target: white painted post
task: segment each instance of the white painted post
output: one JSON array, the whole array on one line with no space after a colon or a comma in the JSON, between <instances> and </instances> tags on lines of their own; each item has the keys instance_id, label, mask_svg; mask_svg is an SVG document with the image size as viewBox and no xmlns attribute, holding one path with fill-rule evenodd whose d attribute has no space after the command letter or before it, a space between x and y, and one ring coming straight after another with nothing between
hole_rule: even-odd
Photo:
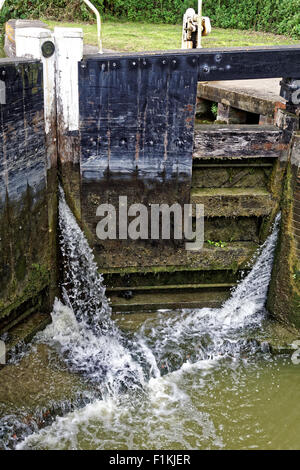
<instances>
[{"instance_id":1,"label":"white painted post","mask_svg":"<svg viewBox=\"0 0 300 470\"><path fill-rule=\"evenodd\" d=\"M83 54L83 33L81 28L64 28L56 27L53 35L50 30L42 28L16 28L15 38L16 44L16 57L22 57L33 58L41 60L43 64L44 94L44 109L48 162L48 169L56 164L57 157L56 142L58 136L58 144L61 148L60 157L63 161L74 161L72 154L72 144L68 135L69 131L79 131L79 105L78 82L78 62L81 61ZM42 44L47 41L52 41L55 45L55 52L50 58L45 58L42 53Z\"/></svg>"},{"instance_id":2,"label":"white painted post","mask_svg":"<svg viewBox=\"0 0 300 470\"><path fill-rule=\"evenodd\" d=\"M79 103L78 80L78 62L83 58L83 33L81 28L65 28L55 27L54 32L56 51L56 89L57 111L58 145L58 150L61 163L67 162L71 162L75 164L79 163L79 153L76 152L79 127Z\"/></svg>"},{"instance_id":3,"label":"white painted post","mask_svg":"<svg viewBox=\"0 0 300 470\"><path fill-rule=\"evenodd\" d=\"M202 30L202 0L198 0L198 22L197 39L197 48L202 48L201 42Z\"/></svg>"},{"instance_id":4,"label":"white painted post","mask_svg":"<svg viewBox=\"0 0 300 470\"><path fill-rule=\"evenodd\" d=\"M16 56L36 59L41 60L43 67L44 99L44 110L45 128L47 147L47 167L48 169L56 165L57 158L56 151L56 116L55 93L55 52L50 58L45 58L42 53L42 45L47 41L53 41L52 35L51 31L44 28L16 28L15 34L16 50Z\"/></svg>"},{"instance_id":5,"label":"white painted post","mask_svg":"<svg viewBox=\"0 0 300 470\"><path fill-rule=\"evenodd\" d=\"M57 108L59 121L62 126L61 131L79 131L79 104L78 81L78 62L82 60L83 54L83 34L82 29L76 28L65 28L55 27L54 34L56 49L56 56L57 78L56 82L57 88Z\"/></svg>"},{"instance_id":6,"label":"white painted post","mask_svg":"<svg viewBox=\"0 0 300 470\"><path fill-rule=\"evenodd\" d=\"M68 197L68 201L72 209L80 220L81 214L80 187L79 154L80 141L79 130L79 101L78 78L78 63L82 60L83 54L83 33L81 29L73 28L63 28L55 27L54 34L56 50L56 89L58 152L61 166L61 180Z\"/></svg>"}]
</instances>

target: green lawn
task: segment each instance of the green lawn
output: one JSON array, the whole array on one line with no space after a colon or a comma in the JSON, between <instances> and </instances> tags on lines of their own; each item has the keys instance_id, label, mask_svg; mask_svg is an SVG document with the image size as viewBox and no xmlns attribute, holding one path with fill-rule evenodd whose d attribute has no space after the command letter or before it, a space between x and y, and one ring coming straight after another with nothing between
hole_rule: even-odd
<instances>
[{"instance_id":1,"label":"green lawn","mask_svg":"<svg viewBox=\"0 0 300 470\"><path fill-rule=\"evenodd\" d=\"M154 24L104 21L102 28L103 48L121 51L140 51L170 49L181 48L181 25ZM215 28L212 26L212 34L203 38L203 47L224 47L247 46L296 44L300 42L284 36L280 36L268 33ZM96 24L62 23L48 20L44 20L52 29L54 26L73 27L82 27L84 35L84 42L87 44L97 45L97 41Z\"/></svg>"}]
</instances>

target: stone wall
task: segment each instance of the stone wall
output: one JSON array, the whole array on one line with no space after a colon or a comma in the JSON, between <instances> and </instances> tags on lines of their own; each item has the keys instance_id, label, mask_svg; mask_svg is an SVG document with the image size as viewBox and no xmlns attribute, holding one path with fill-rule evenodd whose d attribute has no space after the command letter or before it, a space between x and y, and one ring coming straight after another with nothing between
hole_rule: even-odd
<instances>
[{"instance_id":1,"label":"stone wall","mask_svg":"<svg viewBox=\"0 0 300 470\"><path fill-rule=\"evenodd\" d=\"M268 309L276 318L294 325L299 328L300 326L300 134L296 133L292 139L283 195L282 206L282 221L279 241L274 264L272 279L269 290L268 305Z\"/></svg>"}]
</instances>

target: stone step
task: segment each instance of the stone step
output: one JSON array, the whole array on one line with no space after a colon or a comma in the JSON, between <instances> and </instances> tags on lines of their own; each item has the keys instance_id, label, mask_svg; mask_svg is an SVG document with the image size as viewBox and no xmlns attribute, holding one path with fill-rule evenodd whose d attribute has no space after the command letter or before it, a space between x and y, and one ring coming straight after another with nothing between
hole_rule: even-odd
<instances>
[{"instance_id":1,"label":"stone step","mask_svg":"<svg viewBox=\"0 0 300 470\"><path fill-rule=\"evenodd\" d=\"M204 223L204 240L221 241L229 243L231 242L252 241L258 243L260 242L260 232L262 221L261 217L251 216L245 217L206 217ZM195 231L195 218L193 224L193 228Z\"/></svg>"},{"instance_id":2,"label":"stone step","mask_svg":"<svg viewBox=\"0 0 300 470\"><path fill-rule=\"evenodd\" d=\"M286 101L280 96L280 79L275 78L269 79L232 80L220 81L198 82L197 94L198 98L208 100L214 102L227 104L227 105L246 112L264 116L273 117L279 107L285 110L285 105Z\"/></svg>"},{"instance_id":3,"label":"stone step","mask_svg":"<svg viewBox=\"0 0 300 470\"><path fill-rule=\"evenodd\" d=\"M229 217L254 216L259 217L269 215L274 207L274 201L271 194L266 189L260 188L194 188L191 192L191 203L196 204L204 204L204 211L205 217ZM193 211L195 212L195 207L193 207Z\"/></svg>"},{"instance_id":4,"label":"stone step","mask_svg":"<svg viewBox=\"0 0 300 470\"><path fill-rule=\"evenodd\" d=\"M208 125L196 124L195 126L193 158L198 159L223 158L278 158L281 152L285 147L281 140L281 136L282 132L275 126L247 125L234 125L218 124Z\"/></svg>"},{"instance_id":5,"label":"stone step","mask_svg":"<svg viewBox=\"0 0 300 470\"><path fill-rule=\"evenodd\" d=\"M259 187L267 189L268 188L273 165L272 164L260 166L251 166L247 164L243 166L219 164L207 167L206 165L196 164L193 165L192 176L192 188L221 188L225 187L252 188Z\"/></svg>"},{"instance_id":6,"label":"stone step","mask_svg":"<svg viewBox=\"0 0 300 470\"><path fill-rule=\"evenodd\" d=\"M211 283L219 282L214 280L214 271L222 271L222 275L227 271L232 271L236 272L248 267L249 263L258 247L258 244L250 241L226 243L225 247L216 246L205 243L201 250L197 251L188 251L183 247L178 248L176 253L170 256L170 264L167 265L162 262L156 265L152 262L140 264L128 265L126 268L120 267L101 268L101 272L104 274L105 284L109 286L116 285L112 284L113 276L120 277L120 286L128 286L127 281L134 273L136 276L136 285L151 285L146 280L148 274L158 276L163 273L170 276L177 272L182 274L182 280L177 282L171 281L165 283L170 284L181 284L186 282L186 276L189 276L189 272L193 271L197 272L197 277L203 271L207 273L204 277L210 276L208 282ZM175 252L173 246L169 253ZM167 252L167 245L165 245L165 252ZM201 281L196 281L196 283L204 283ZM139 278L143 282L138 282Z\"/></svg>"},{"instance_id":7,"label":"stone step","mask_svg":"<svg viewBox=\"0 0 300 470\"><path fill-rule=\"evenodd\" d=\"M166 285L134 286L130 288L122 286L122 287L119 286L107 288L107 295L113 295L116 293L121 297L130 291L135 295L137 293L147 293L151 291L155 292L178 291L190 291L192 292L201 289L210 289L229 288L233 287L236 283L215 283L213 284L206 283L202 284L190 284L170 285Z\"/></svg>"},{"instance_id":8,"label":"stone step","mask_svg":"<svg viewBox=\"0 0 300 470\"><path fill-rule=\"evenodd\" d=\"M217 285L224 284L225 279L227 284L233 285L240 279L241 271L220 269L216 270L206 270L194 268L188 270L179 266L172 266L170 267L162 266L159 271L157 267L146 270L128 270L125 274L124 270L104 273L104 283L107 287L107 292L116 291L119 289L123 290L142 289L146 286L156 288L168 289L169 286L180 285L196 286Z\"/></svg>"},{"instance_id":9,"label":"stone step","mask_svg":"<svg viewBox=\"0 0 300 470\"><path fill-rule=\"evenodd\" d=\"M203 308L208 307L215 308L220 307L225 300L230 296L230 289L228 288L208 289L195 289L183 291L165 291L167 292L153 290L141 292L135 292L132 298L128 299L122 298L113 292L110 297L110 302L114 313L135 312L152 312L161 309Z\"/></svg>"},{"instance_id":10,"label":"stone step","mask_svg":"<svg viewBox=\"0 0 300 470\"><path fill-rule=\"evenodd\" d=\"M5 338L6 354L6 360L10 359L12 351L18 352L18 347L23 345L29 343L37 333L45 328L51 321L51 317L49 314L38 312L36 312L26 317L20 322L11 323L8 328L2 332L6 334L2 337Z\"/></svg>"}]
</instances>

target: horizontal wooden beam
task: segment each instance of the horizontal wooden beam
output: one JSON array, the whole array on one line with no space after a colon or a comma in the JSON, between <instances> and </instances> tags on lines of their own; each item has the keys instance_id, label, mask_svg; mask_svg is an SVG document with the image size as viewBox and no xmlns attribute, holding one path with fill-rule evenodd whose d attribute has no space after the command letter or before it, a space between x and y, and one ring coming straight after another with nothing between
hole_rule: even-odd
<instances>
[{"instance_id":1,"label":"horizontal wooden beam","mask_svg":"<svg viewBox=\"0 0 300 470\"><path fill-rule=\"evenodd\" d=\"M269 157L274 158L278 158L280 154L286 147L281 139L281 132L276 126L244 125L237 125L216 124L212 125L196 125L194 135L194 147L193 158L205 159L218 158L264 158Z\"/></svg>"},{"instance_id":2,"label":"horizontal wooden beam","mask_svg":"<svg viewBox=\"0 0 300 470\"><path fill-rule=\"evenodd\" d=\"M39 62L38 60L32 58L16 57L7 57L3 58L0 58L0 68L1 66L12 65L16 66L19 64L26 64L33 63L35 64Z\"/></svg>"},{"instance_id":3,"label":"horizontal wooden beam","mask_svg":"<svg viewBox=\"0 0 300 470\"><path fill-rule=\"evenodd\" d=\"M178 64L186 60L189 64L198 68L198 81L205 81L245 79L284 77L285 78L300 78L300 45L293 45L291 46L277 46L242 48L210 49L172 50L151 52L135 53L121 53L97 55L90 55L84 56L84 61L95 60L112 62L121 58L128 58L129 61L134 61L138 64L145 66L145 62L149 61L149 64L160 60L167 70L170 69L176 70Z\"/></svg>"}]
</instances>

